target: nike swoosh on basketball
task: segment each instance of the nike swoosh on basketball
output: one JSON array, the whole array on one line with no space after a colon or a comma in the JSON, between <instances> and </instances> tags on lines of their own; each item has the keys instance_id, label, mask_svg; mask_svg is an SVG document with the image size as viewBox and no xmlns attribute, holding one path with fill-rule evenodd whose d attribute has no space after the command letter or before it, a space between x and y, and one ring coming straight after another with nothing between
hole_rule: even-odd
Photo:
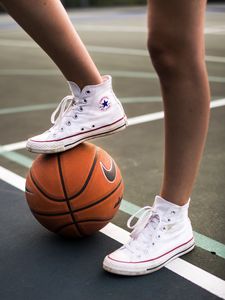
<instances>
[{"instance_id":1,"label":"nike swoosh on basketball","mask_svg":"<svg viewBox=\"0 0 225 300\"><path fill-rule=\"evenodd\" d=\"M116 167L114 162L111 158L111 165L109 169L106 168L102 162L100 162L100 163L103 173L108 181L111 182L113 182L115 180L116 176Z\"/></svg>"}]
</instances>

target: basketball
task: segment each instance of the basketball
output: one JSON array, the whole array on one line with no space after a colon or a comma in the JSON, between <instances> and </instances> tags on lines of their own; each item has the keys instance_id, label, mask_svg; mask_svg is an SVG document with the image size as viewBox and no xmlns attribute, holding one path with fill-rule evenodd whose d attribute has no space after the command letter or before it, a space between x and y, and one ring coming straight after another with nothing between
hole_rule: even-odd
<instances>
[{"instance_id":1,"label":"basketball","mask_svg":"<svg viewBox=\"0 0 225 300\"><path fill-rule=\"evenodd\" d=\"M26 198L31 211L35 218L45 227L49 230L62 236L76 238L91 235L102 228L113 218L119 207L123 194L124 186L122 177L119 169L115 162L107 152L91 143L83 143L78 146L70 150L61 153L53 154L42 154L37 156L30 169L26 179Z\"/></svg>"}]
</instances>

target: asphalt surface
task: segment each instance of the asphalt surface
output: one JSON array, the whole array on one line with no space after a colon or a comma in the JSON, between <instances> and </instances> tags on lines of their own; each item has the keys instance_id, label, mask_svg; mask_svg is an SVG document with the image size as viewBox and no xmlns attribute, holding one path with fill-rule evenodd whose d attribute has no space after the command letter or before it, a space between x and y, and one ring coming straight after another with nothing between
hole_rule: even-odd
<instances>
[{"instance_id":1,"label":"asphalt surface","mask_svg":"<svg viewBox=\"0 0 225 300\"><path fill-rule=\"evenodd\" d=\"M158 80L147 76L148 73L155 74L152 64L147 55L146 42L146 9L142 7L128 8L93 9L70 11L70 17L88 48L100 71L114 74L113 79L113 86L116 93L124 103L124 107L129 118L163 110ZM45 53L33 43L31 39L6 15L0 15L0 118L1 146L25 140L29 137L41 132L50 126L50 115L56 105L69 91L65 80ZM121 169L126 186L124 198L128 201L138 206L142 206L153 203L154 195L158 193L163 171L163 120L159 120L132 126L117 135L99 139L93 142L105 149L114 157ZM212 109L209 133L200 171L192 196L192 203L190 209L190 217L195 231L215 241L225 244L225 191L224 187L225 169L225 105ZM208 7L206 15L206 60L210 81L212 99L225 99L225 13L224 6L220 4ZM186 255L184 259L201 268L220 277L225 279L225 260L220 256L214 254L198 246L193 253ZM0 155L0 165L24 177L26 176L27 168L19 163ZM32 110L25 112L1 113L2 109L41 104L52 104L51 108L40 110ZM126 228L127 213L120 211L112 222L121 227ZM116 48L135 50L135 54L110 53ZM16 152L34 160L35 156L24 149L16 150ZM110 48L99 48L94 50L93 46ZM120 72L129 72L125 74Z\"/></svg>"}]
</instances>

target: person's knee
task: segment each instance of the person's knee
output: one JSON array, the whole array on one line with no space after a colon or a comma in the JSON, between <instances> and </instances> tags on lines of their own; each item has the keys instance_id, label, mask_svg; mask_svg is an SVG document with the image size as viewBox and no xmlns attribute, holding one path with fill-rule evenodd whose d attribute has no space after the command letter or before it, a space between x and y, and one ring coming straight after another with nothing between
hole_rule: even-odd
<instances>
[{"instance_id":1,"label":"person's knee","mask_svg":"<svg viewBox=\"0 0 225 300\"><path fill-rule=\"evenodd\" d=\"M185 72L189 72L198 64L199 60L199 56L198 51L193 44L188 38L172 36L166 36L157 33L157 34L149 34L147 45L152 62L155 69L157 73L161 80L176 77Z\"/></svg>"}]
</instances>

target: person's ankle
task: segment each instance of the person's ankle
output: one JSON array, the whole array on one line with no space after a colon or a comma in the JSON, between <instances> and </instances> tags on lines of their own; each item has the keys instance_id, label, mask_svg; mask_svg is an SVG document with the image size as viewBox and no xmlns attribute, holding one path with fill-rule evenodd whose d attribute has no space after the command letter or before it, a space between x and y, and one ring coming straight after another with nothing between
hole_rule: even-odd
<instances>
[{"instance_id":1,"label":"person's ankle","mask_svg":"<svg viewBox=\"0 0 225 300\"><path fill-rule=\"evenodd\" d=\"M160 197L166 201L178 206L182 207L183 206L184 206L190 202L190 198L186 197L183 197L179 198L176 196L167 195L166 193L162 192L159 195Z\"/></svg>"},{"instance_id":2,"label":"person's ankle","mask_svg":"<svg viewBox=\"0 0 225 300\"><path fill-rule=\"evenodd\" d=\"M156 195L155 200L153 206L153 210L157 212L160 216L164 216L171 213L177 216L179 216L179 219L186 219L188 216L188 211L190 200L185 204L181 206L173 203L165 199L158 195Z\"/></svg>"}]
</instances>

